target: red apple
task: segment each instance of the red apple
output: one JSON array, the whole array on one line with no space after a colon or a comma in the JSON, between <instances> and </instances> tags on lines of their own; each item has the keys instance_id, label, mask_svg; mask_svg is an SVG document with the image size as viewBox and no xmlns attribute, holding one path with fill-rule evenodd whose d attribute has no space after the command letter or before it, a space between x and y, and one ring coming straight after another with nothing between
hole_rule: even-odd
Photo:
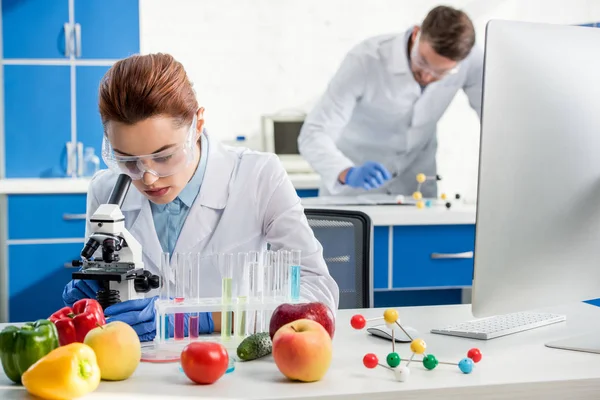
<instances>
[{"instance_id":1,"label":"red apple","mask_svg":"<svg viewBox=\"0 0 600 400\"><path fill-rule=\"evenodd\" d=\"M291 380L306 382L313 382L321 380L329 369L332 358L332 340L329 334L322 325L315 321L307 319L299 319L281 327L276 333L273 340L272 354L275 364L282 374Z\"/></svg>"},{"instance_id":2,"label":"red apple","mask_svg":"<svg viewBox=\"0 0 600 400\"><path fill-rule=\"evenodd\" d=\"M291 304L285 303L280 305L274 310L270 320L270 326L269 333L272 340L275 334L282 326L294 321L301 319L309 319L317 322L321 324L333 339L335 328L335 316L328 306L320 302L312 302L300 304Z\"/></svg>"}]
</instances>

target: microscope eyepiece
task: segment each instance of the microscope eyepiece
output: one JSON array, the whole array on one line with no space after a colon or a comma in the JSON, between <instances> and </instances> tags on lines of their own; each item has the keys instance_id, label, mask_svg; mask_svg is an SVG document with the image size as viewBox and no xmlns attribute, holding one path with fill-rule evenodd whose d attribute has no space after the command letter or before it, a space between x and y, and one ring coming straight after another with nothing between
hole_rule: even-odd
<instances>
[{"instance_id":1,"label":"microscope eyepiece","mask_svg":"<svg viewBox=\"0 0 600 400\"><path fill-rule=\"evenodd\" d=\"M86 244L81 252L81 257L85 259L85 260L89 260L94 254L100 245L100 243L99 242L95 240L90 238Z\"/></svg>"}]
</instances>

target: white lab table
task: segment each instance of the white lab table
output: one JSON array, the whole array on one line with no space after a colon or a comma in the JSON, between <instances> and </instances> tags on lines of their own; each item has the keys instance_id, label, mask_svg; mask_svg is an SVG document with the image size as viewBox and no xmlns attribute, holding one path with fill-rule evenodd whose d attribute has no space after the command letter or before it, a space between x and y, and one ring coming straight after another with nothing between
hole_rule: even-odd
<instances>
[{"instance_id":1,"label":"white lab table","mask_svg":"<svg viewBox=\"0 0 600 400\"><path fill-rule=\"evenodd\" d=\"M0 179L0 195L5 194L68 194L87 193L90 180L89 178L10 178L6 179ZM320 180L319 175L312 173L290 173L289 176L295 188L300 190L307 189L318 189Z\"/></svg>"},{"instance_id":2,"label":"white lab table","mask_svg":"<svg viewBox=\"0 0 600 400\"><path fill-rule=\"evenodd\" d=\"M476 218L476 209L475 205L468 204L464 205L456 205L449 209L442 206L438 206L430 208L419 209L413 206L397 205L326 205L303 201L309 199L302 199L304 207L308 209L354 210L363 212L369 216L374 226L434 225L452 225L475 224Z\"/></svg>"},{"instance_id":3,"label":"white lab table","mask_svg":"<svg viewBox=\"0 0 600 400\"><path fill-rule=\"evenodd\" d=\"M357 331L350 328L349 320L354 313L360 312L368 318L381 316L384 309L352 310L338 310L332 366L322 381L314 383L292 383L283 378L270 357L245 363L238 363L234 372L226 375L213 385L196 387L178 369L178 364L141 364L130 379L120 382L102 382L99 388L89 398L131 399L136 398L184 399L195 397L218 399L364 399L374 400L391 399L559 399L597 399L600 392L600 355L551 349L544 346L546 342L583 333L593 329L600 331L600 308L583 303L575 303L568 306L556 307L546 310L567 314L567 321L561 323L487 341L482 341L429 334L430 329L472 318L469 305L399 308L401 323L416 328L427 344L427 352L436 356L440 361L457 362L474 346L481 350L483 358L469 375L462 374L456 366L440 365L433 371L425 370L420 363L412 363L409 380L403 383L395 381L390 371L379 367L371 371L363 366L362 359L366 353L376 353L383 364L387 355L391 350L391 342L368 336L366 331ZM23 389L10 384L2 373L0 377L0 399L28 399ZM395 349L404 360L410 356L409 344L398 344Z\"/></svg>"}]
</instances>

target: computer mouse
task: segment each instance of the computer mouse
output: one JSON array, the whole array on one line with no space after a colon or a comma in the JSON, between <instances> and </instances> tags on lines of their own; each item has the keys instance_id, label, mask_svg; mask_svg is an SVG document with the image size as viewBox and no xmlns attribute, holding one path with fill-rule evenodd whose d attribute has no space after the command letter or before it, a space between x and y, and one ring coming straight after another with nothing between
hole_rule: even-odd
<instances>
[{"instance_id":1,"label":"computer mouse","mask_svg":"<svg viewBox=\"0 0 600 400\"><path fill-rule=\"evenodd\" d=\"M409 343L414 339L418 338L418 333L416 329L409 327L404 327L403 325L404 330L410 335L410 339L399 327L395 329L394 336L395 342L405 343ZM372 335L381 338L392 341L392 336L391 331L385 324L381 324L367 328L367 332Z\"/></svg>"}]
</instances>

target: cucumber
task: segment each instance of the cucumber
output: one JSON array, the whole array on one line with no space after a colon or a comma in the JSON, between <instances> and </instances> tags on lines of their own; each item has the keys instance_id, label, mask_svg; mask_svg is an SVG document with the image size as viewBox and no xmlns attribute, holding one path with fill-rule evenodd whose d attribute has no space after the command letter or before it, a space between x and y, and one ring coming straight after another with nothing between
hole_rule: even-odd
<instances>
[{"instance_id":1,"label":"cucumber","mask_svg":"<svg viewBox=\"0 0 600 400\"><path fill-rule=\"evenodd\" d=\"M254 360L266 356L272 352L272 343L269 332L262 332L253 334L245 338L239 345L237 349L237 354L240 360L245 361Z\"/></svg>"}]
</instances>

